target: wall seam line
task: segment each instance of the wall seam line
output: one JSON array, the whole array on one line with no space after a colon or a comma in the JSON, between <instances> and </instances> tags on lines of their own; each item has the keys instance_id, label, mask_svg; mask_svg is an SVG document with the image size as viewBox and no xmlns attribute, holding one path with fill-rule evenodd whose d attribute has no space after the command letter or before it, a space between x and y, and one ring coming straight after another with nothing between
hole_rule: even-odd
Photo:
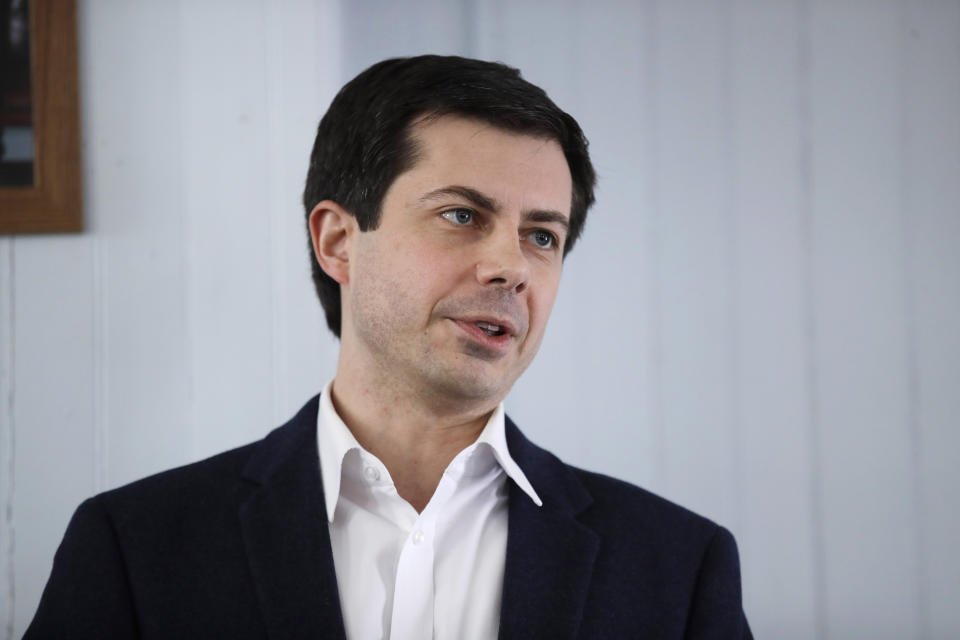
<instances>
[{"instance_id":1,"label":"wall seam line","mask_svg":"<svg viewBox=\"0 0 960 640\"><path fill-rule=\"evenodd\" d=\"M911 103L908 78L911 53L911 0L899 2L900 38L899 65L897 82L900 96L898 141L899 209L902 249L903 322L907 376L907 397L906 418L910 439L912 470L914 519L916 526L914 533L914 546L917 586L915 601L919 639L931 638L926 603L926 561L923 544L926 537L922 484L923 455L922 426L920 415L920 374L917 341L916 310L916 284L913 271L914 245L907 214L913 198L912 184L908 177L907 153L911 145L912 133L908 114Z\"/></svg>"},{"instance_id":2,"label":"wall seam line","mask_svg":"<svg viewBox=\"0 0 960 640\"><path fill-rule=\"evenodd\" d=\"M810 423L807 432L810 470L809 497L811 512L811 543L814 561L813 565L815 636L818 640L827 637L826 603L827 599L827 583L825 571L826 556L824 534L823 492L818 382L817 351L818 342L815 307L816 298L814 217L813 132L812 78L813 74L812 43L812 15L811 0L798 0L798 108L800 139L800 203L804 268L804 324L807 349L806 370L807 403Z\"/></svg>"},{"instance_id":3,"label":"wall seam line","mask_svg":"<svg viewBox=\"0 0 960 640\"><path fill-rule=\"evenodd\" d=\"M461 0L460 6L461 10L461 35L463 44L462 49L464 57L474 58L477 57L477 38L473 26L478 23L476 2L473 0Z\"/></svg>"},{"instance_id":4,"label":"wall seam line","mask_svg":"<svg viewBox=\"0 0 960 640\"><path fill-rule=\"evenodd\" d=\"M273 3L261 2L262 19L266 26L263 38L264 60L264 102L267 156L267 201L264 208L267 214L270 252L270 300L271 342L274 347L270 350L271 382L271 421L278 422L282 419L280 398L283 389L288 388L285 367L280 366L278 362L287 360L288 343L282 330L287 302L283 283L286 279L283 257L283 242L285 226L285 216L283 211L276 212L272 209L283 201L280 187L286 168L283 164L283 154L280 149L281 139L278 133L281 112L279 91L270 78L282 78L282 57L278 50L282 37L281 17L272 9Z\"/></svg>"},{"instance_id":5,"label":"wall seam line","mask_svg":"<svg viewBox=\"0 0 960 640\"><path fill-rule=\"evenodd\" d=\"M734 70L736 57L734 49L737 30L737 3L722 13L724 32L722 57L725 69L722 84L723 119L724 131L722 144L727 160L724 164L724 184L723 203L726 235L727 267L726 279L729 292L727 308L727 331L731 337L726 346L728 363L731 371L727 384L728 404L727 409L731 442L729 446L733 475L733 515L736 531L742 530L743 519L742 408L740 401L743 372L741 356L741 324L738 320L740 315L741 297L739 274L741 269L739 236L741 224L739 212L739 168L738 121L736 108L737 78Z\"/></svg>"},{"instance_id":6,"label":"wall seam line","mask_svg":"<svg viewBox=\"0 0 960 640\"><path fill-rule=\"evenodd\" d=\"M645 145L646 165L650 171L647 201L646 265L649 318L651 376L649 397L651 402L650 418L655 452L652 477L654 486L663 487L665 479L665 436L663 410L663 364L662 297L660 271L661 262L659 225L660 203L659 165L660 149L658 134L658 81L659 45L657 25L659 15L658 4L655 0L648 4L645 11L644 36L648 51L643 71L645 84L648 88L644 96L645 128L648 133L648 141Z\"/></svg>"},{"instance_id":7,"label":"wall seam line","mask_svg":"<svg viewBox=\"0 0 960 640\"><path fill-rule=\"evenodd\" d=\"M9 315L9 334L7 338L7 348L9 367L7 374L7 385L5 402L7 426L6 445L7 484L6 507L3 514L3 528L6 540L4 552L6 557L7 573L4 577L6 590L8 595L5 614L7 620L3 634L9 640L14 638L16 603L15 542L14 502L16 494L16 476L15 472L16 452L15 407L15 365L16 361L15 340L16 327L15 320L15 254L16 238L9 238L8 273L9 282L6 308Z\"/></svg>"},{"instance_id":8,"label":"wall seam line","mask_svg":"<svg viewBox=\"0 0 960 640\"><path fill-rule=\"evenodd\" d=\"M185 343L184 375L186 379L186 414L189 421L189 440L188 444L189 460L196 460L198 456L197 434L198 430L197 353L196 304L198 295L194 276L196 245L196 240L193 222L195 217L190 215L192 205L189 154L188 146L181 133L178 147L181 185L179 210L182 220L181 228L182 246L181 274L185 285L182 287ZM179 53L178 70L178 103L180 123L179 131L183 132L189 115L189 99L184 90L185 78L189 69L186 39L184 34L185 14L186 9L183 0L177 3L177 42Z\"/></svg>"},{"instance_id":9,"label":"wall seam line","mask_svg":"<svg viewBox=\"0 0 960 640\"><path fill-rule=\"evenodd\" d=\"M106 368L104 364L107 348L106 311L108 306L106 286L104 279L106 257L103 241L94 231L92 242L93 255L91 279L91 292L93 296L93 303L91 307L92 322L91 353L93 393L91 404L93 423L93 469L92 469L94 493L99 493L106 488L107 469L107 427L105 423L106 387Z\"/></svg>"}]
</instances>

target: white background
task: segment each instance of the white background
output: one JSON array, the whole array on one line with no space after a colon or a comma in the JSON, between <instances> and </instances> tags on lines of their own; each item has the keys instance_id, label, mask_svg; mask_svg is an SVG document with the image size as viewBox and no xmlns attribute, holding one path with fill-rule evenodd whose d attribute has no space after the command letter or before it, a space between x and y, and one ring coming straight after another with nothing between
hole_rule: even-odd
<instances>
[{"instance_id":1,"label":"white background","mask_svg":"<svg viewBox=\"0 0 960 640\"><path fill-rule=\"evenodd\" d=\"M517 1L382 0L113 2L88 0L79 10L85 233L0 239L0 638L19 637L33 614L71 510L88 495L253 440L288 417L332 375L337 354L309 282L301 193L316 123L343 81L382 57L429 52L464 54L510 62L578 118L590 138L601 185L584 237L567 261L561 292L541 354L508 400L507 408L531 438L572 463L639 483L728 526L740 543L746 611L758 638L947 638L960 636L960 430L960 1L948 0Z\"/></svg>"}]
</instances>

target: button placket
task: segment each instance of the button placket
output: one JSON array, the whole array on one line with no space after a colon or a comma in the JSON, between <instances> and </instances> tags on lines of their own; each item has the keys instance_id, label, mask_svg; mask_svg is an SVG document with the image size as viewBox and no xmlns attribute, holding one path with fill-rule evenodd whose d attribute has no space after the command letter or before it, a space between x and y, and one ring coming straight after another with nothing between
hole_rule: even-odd
<instances>
[{"instance_id":1,"label":"button placket","mask_svg":"<svg viewBox=\"0 0 960 640\"><path fill-rule=\"evenodd\" d=\"M435 602L434 583L435 557L434 553L437 529L437 518L457 486L457 479L444 474L426 508L415 520L398 559L391 624L391 636L416 638L423 637L432 638Z\"/></svg>"},{"instance_id":2,"label":"button placket","mask_svg":"<svg viewBox=\"0 0 960 640\"><path fill-rule=\"evenodd\" d=\"M397 566L391 622L391 637L406 638L429 638L433 636L434 605L434 549L433 542L434 520L432 514L425 510L416 520L401 551Z\"/></svg>"}]
</instances>

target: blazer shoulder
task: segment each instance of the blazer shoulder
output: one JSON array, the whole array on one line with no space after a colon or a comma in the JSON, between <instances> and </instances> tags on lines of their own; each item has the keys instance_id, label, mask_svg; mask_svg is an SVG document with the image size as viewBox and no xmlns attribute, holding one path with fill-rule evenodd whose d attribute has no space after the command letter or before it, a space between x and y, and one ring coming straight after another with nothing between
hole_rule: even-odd
<instances>
[{"instance_id":1,"label":"blazer shoulder","mask_svg":"<svg viewBox=\"0 0 960 640\"><path fill-rule=\"evenodd\" d=\"M248 460L261 440L214 455L208 458L150 475L127 484L104 492L95 497L107 505L130 502L149 502L154 498L170 495L179 495L182 499L199 492L206 493L213 492L227 484L235 484Z\"/></svg>"},{"instance_id":2,"label":"blazer shoulder","mask_svg":"<svg viewBox=\"0 0 960 640\"><path fill-rule=\"evenodd\" d=\"M141 504L148 508L155 508L171 498L179 502L202 502L214 497L224 499L226 493L236 492L242 478L248 478L256 482L276 464L303 451L315 441L315 426L318 397L314 397L293 417L283 425L275 428L261 439L212 456L208 458L151 475L96 496L109 508L116 505L131 506Z\"/></svg>"},{"instance_id":3,"label":"blazer shoulder","mask_svg":"<svg viewBox=\"0 0 960 640\"><path fill-rule=\"evenodd\" d=\"M600 535L602 547L595 570L599 582L614 587L604 600L608 604L628 592L636 598L624 602L625 608L640 601L653 604L663 626L658 632L644 631L635 637L673 635L663 631L668 628L683 629L683 638L752 638L742 606L739 556L733 535L722 526L647 490L602 474L571 468L594 500L579 518ZM640 583L631 581L642 575Z\"/></svg>"},{"instance_id":4,"label":"blazer shoulder","mask_svg":"<svg viewBox=\"0 0 960 640\"><path fill-rule=\"evenodd\" d=\"M582 469L568 464L549 451L531 443L508 416L506 424L508 445L512 454L543 499L545 504L556 505L575 514L601 534L636 536L638 532L647 532L672 544L687 542L703 549L719 528L716 523L654 493L625 481L603 474Z\"/></svg>"},{"instance_id":5,"label":"blazer shoulder","mask_svg":"<svg viewBox=\"0 0 960 640\"><path fill-rule=\"evenodd\" d=\"M685 540L698 546L707 544L723 528L711 520L648 490L625 481L603 474L569 466L571 471L580 481L593 500L582 517L598 524L608 523L612 526L621 527L635 531L641 527L645 531L655 532L665 540L670 540L674 543Z\"/></svg>"}]
</instances>

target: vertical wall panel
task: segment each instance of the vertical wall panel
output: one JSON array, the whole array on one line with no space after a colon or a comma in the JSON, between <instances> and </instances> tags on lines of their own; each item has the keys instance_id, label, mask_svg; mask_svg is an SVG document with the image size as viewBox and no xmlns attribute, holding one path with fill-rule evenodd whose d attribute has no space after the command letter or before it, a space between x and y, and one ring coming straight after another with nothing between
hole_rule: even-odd
<instances>
[{"instance_id":1,"label":"vertical wall panel","mask_svg":"<svg viewBox=\"0 0 960 640\"><path fill-rule=\"evenodd\" d=\"M736 529L735 456L737 435L735 431L735 372L731 349L732 235L736 233L730 199L730 104L729 88L732 39L722 5L709 2L659 4L658 110L659 192L658 227L660 231L661 324L662 329L665 492L670 498Z\"/></svg>"},{"instance_id":2,"label":"vertical wall panel","mask_svg":"<svg viewBox=\"0 0 960 640\"><path fill-rule=\"evenodd\" d=\"M0 238L0 638L11 640L15 637L13 628L15 588L14 557L15 552L13 499L16 479L14 472L14 453L15 437L13 419L13 397L15 345L15 333L13 322L15 295L13 283L14 242L12 238Z\"/></svg>"},{"instance_id":3,"label":"vertical wall panel","mask_svg":"<svg viewBox=\"0 0 960 640\"><path fill-rule=\"evenodd\" d=\"M647 486L657 483L660 469L656 423L652 418L655 367L650 351L652 325L651 284L646 248L655 212L648 207L653 181L647 142L655 133L649 129L646 97L650 48L641 35L652 28L649 14L640 3L578 3L566 14L573 40L556 42L548 52L558 57L574 52L577 60L566 67L566 99L559 105L575 116L591 142L590 153L599 177L596 206L590 211L582 239L565 262L559 297L540 356L512 400L530 417L524 423L543 432L543 442L577 464ZM538 411L543 397L552 397L557 415L545 422ZM552 425L572 417L577 427L559 432ZM563 394L557 394L558 383L564 386Z\"/></svg>"},{"instance_id":4,"label":"vertical wall panel","mask_svg":"<svg viewBox=\"0 0 960 640\"><path fill-rule=\"evenodd\" d=\"M14 570L16 579L13 626L18 638L33 615L52 563L53 556L73 509L94 491L97 474L94 464L94 400L98 393L93 375L97 355L93 349L93 241L85 235L19 237L16 241L13 287L16 296L12 324L16 332L16 361L13 401L13 424L16 428L14 462L15 488L12 504L15 531Z\"/></svg>"},{"instance_id":5,"label":"vertical wall panel","mask_svg":"<svg viewBox=\"0 0 960 640\"><path fill-rule=\"evenodd\" d=\"M739 0L735 5L735 51L733 62L735 89L735 177L737 229L737 307L736 336L739 390L738 417L742 448L739 491L744 507L738 538L741 547L745 604L756 637L809 639L815 637L813 528L809 490L810 454L808 436L810 421L806 372L805 310L801 192L801 139L797 74L799 66L797 3L792 0Z\"/></svg>"},{"instance_id":6,"label":"vertical wall panel","mask_svg":"<svg viewBox=\"0 0 960 640\"><path fill-rule=\"evenodd\" d=\"M534 0L496 0L488 3L477 0L472 3L474 8L473 17L476 27L472 40L476 43L476 55L482 58L504 62L521 70L525 78L542 87L560 107L574 114L582 96L578 90L577 79L588 70L579 64L582 41L580 26L589 14L583 13L577 0L557 0L551 3L549 11L544 11L543 4ZM602 11L602 5L596 5Z\"/></svg>"},{"instance_id":7,"label":"vertical wall panel","mask_svg":"<svg viewBox=\"0 0 960 640\"><path fill-rule=\"evenodd\" d=\"M328 330L310 278L305 217L301 201L310 153L318 121L342 83L340 72L341 31L339 9L335 0L317 2L299 0L281 4L267 3L267 99L269 187L268 201L273 247L273 328L277 365L273 381L275 403L273 421L277 423L288 418L310 397L318 392L335 373L338 344Z\"/></svg>"},{"instance_id":8,"label":"vertical wall panel","mask_svg":"<svg viewBox=\"0 0 960 640\"><path fill-rule=\"evenodd\" d=\"M183 231L185 219L181 194L175 186L181 174L179 102L179 16L176 4L90 3L83 12L83 102L88 233L96 238L96 346L103 366L95 373L100 380L97 416L103 488L111 487L190 460L184 445L190 441L189 380L186 323Z\"/></svg>"},{"instance_id":9,"label":"vertical wall panel","mask_svg":"<svg viewBox=\"0 0 960 640\"><path fill-rule=\"evenodd\" d=\"M384 2L380 0L355 0L342 3L342 34L339 38L343 54L342 59L344 79L349 79L370 65L386 58L424 54L466 55L472 44L472 31L466 27L465 2L442 0L423 0L413 3Z\"/></svg>"},{"instance_id":10,"label":"vertical wall panel","mask_svg":"<svg viewBox=\"0 0 960 640\"><path fill-rule=\"evenodd\" d=\"M181 2L181 11L182 145L184 161L182 178L186 221L188 304L194 414L193 457L200 457L259 438L274 419L275 346L273 340L272 244L268 184L271 169L267 161L265 38L263 6L257 3L212 2Z\"/></svg>"},{"instance_id":11,"label":"vertical wall panel","mask_svg":"<svg viewBox=\"0 0 960 640\"><path fill-rule=\"evenodd\" d=\"M906 106L904 167L906 192L900 218L909 253L909 284L912 342L916 350L911 368L915 407L915 462L919 465L922 571L921 594L924 638L960 637L960 556L955 549L960 538L960 432L957 427L960 410L960 257L960 2L915 2L909 4L905 34L907 59L903 100Z\"/></svg>"},{"instance_id":12,"label":"vertical wall panel","mask_svg":"<svg viewBox=\"0 0 960 640\"><path fill-rule=\"evenodd\" d=\"M900 236L899 111L900 20L894 2L816 2L811 15L813 146L813 239L817 389L826 577L826 629L828 637L905 638L917 634L918 578L913 504L914 492L907 390L907 351L904 306L904 258Z\"/></svg>"}]
</instances>

